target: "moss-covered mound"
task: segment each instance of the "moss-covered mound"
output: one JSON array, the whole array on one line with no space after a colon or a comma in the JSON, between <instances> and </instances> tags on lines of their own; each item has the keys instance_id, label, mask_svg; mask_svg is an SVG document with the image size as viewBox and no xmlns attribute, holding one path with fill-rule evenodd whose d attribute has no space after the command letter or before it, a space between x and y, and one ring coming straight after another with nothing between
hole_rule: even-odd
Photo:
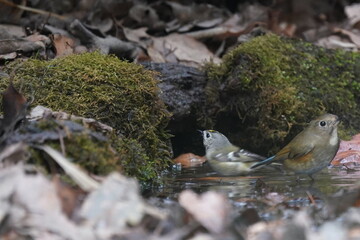
<instances>
[{"instance_id":1,"label":"moss-covered mound","mask_svg":"<svg viewBox=\"0 0 360 240\"><path fill-rule=\"evenodd\" d=\"M286 39L271 34L261 36L239 46L224 57L224 62L220 65L210 65L206 68L209 79L206 89L207 101L205 108L206 116L201 120L201 124L206 127L213 127L229 135L234 142L249 149L265 154L270 150L270 154L274 153L302 129L304 124L324 112L336 114L341 117L347 130L360 130L360 108L359 104L360 96L360 54L324 49L302 41Z\"/></svg>"},{"instance_id":2,"label":"moss-covered mound","mask_svg":"<svg viewBox=\"0 0 360 240\"><path fill-rule=\"evenodd\" d=\"M19 131L17 131L8 138L6 142L16 142L21 141L33 146L40 145L44 143L56 149L61 152L64 152L65 156L77 163L92 173L108 173L112 171L121 170L121 158L122 156L115 151L112 143L108 137L85 126L80 123L68 120L57 120L47 117L48 118L37 121L30 121L22 125ZM31 148L31 155L30 162L32 162L42 166L49 171L57 171L54 163L49 156L35 147L36 148ZM59 143L62 139L63 144Z\"/></svg>"},{"instance_id":3,"label":"moss-covered mound","mask_svg":"<svg viewBox=\"0 0 360 240\"><path fill-rule=\"evenodd\" d=\"M23 62L15 62L7 66L8 74L15 69L14 82L18 89L28 97L34 97L33 106L42 105L57 111L61 110L71 114L95 119L114 127L122 140L114 139L115 148L122 156L119 163L128 174L138 177L143 180L153 179L159 170L166 166L171 156L168 140L169 136L165 130L170 116L163 103L158 96L158 88L153 72L145 70L142 66L122 61L113 56L108 56L95 52L69 56L49 61L42 61L33 59ZM2 84L3 90L8 85L8 79L3 79Z\"/></svg>"}]
</instances>

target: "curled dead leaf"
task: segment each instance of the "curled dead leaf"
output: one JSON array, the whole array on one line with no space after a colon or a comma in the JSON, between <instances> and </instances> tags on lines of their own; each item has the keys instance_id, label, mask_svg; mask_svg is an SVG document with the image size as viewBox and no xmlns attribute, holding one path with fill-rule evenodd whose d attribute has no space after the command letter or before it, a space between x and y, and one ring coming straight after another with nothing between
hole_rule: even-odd
<instances>
[{"instance_id":1,"label":"curled dead leaf","mask_svg":"<svg viewBox=\"0 0 360 240\"><path fill-rule=\"evenodd\" d=\"M360 163L360 134L356 134L358 135L353 136L351 140L349 141L342 141L341 140L339 149L336 155L331 163L333 165L339 165L353 163Z\"/></svg>"},{"instance_id":2,"label":"curled dead leaf","mask_svg":"<svg viewBox=\"0 0 360 240\"><path fill-rule=\"evenodd\" d=\"M73 39L63 35L58 34L54 34L53 39L53 43L56 50L56 55L57 57L66 56L72 54L74 51L74 47L75 43Z\"/></svg>"},{"instance_id":3,"label":"curled dead leaf","mask_svg":"<svg viewBox=\"0 0 360 240\"><path fill-rule=\"evenodd\" d=\"M203 157L190 153L185 153L187 154L182 154L180 155L176 158L174 160L175 163L179 163L180 164L184 167L189 167L200 166L207 160L205 159L207 158Z\"/></svg>"},{"instance_id":4,"label":"curled dead leaf","mask_svg":"<svg viewBox=\"0 0 360 240\"><path fill-rule=\"evenodd\" d=\"M224 230L228 223L230 208L228 201L224 195L211 191L199 195L194 192L190 190L186 190L180 193L179 200L180 205L184 208L200 223L209 231L215 233L220 233Z\"/></svg>"},{"instance_id":5,"label":"curled dead leaf","mask_svg":"<svg viewBox=\"0 0 360 240\"><path fill-rule=\"evenodd\" d=\"M26 115L26 111L28 104L25 97L17 91L14 87L12 83L10 83L6 91L3 92L3 100L2 98L3 106L4 118L2 119L0 127L0 142L3 142L8 136L15 128L18 123L23 119L24 119Z\"/></svg>"}]
</instances>

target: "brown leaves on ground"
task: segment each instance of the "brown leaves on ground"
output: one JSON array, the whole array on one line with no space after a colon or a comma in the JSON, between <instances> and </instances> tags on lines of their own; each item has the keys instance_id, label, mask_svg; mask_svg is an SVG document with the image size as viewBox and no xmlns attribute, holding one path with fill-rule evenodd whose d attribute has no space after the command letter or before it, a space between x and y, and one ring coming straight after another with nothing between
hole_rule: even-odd
<instances>
[{"instance_id":1,"label":"brown leaves on ground","mask_svg":"<svg viewBox=\"0 0 360 240\"><path fill-rule=\"evenodd\" d=\"M310 1L278 1L271 5L250 2L211 2L215 5L200 3L188 3L168 1L154 1L147 3L140 1L121 1L109 0L97 1L91 0L58 2L57 4L42 0L35 3L26 1L17 4L7 0L1 0L0 16L8 16L11 11L11 18L6 19L11 25L0 25L9 35L5 37L0 34L0 59L12 59L36 54L45 58L50 58L64 56L70 54L98 49L105 54L111 53L128 60L179 63L199 67L208 61L219 62L222 55L238 44L249 39L248 33L259 27L277 34L301 38L327 48L340 48L356 51L360 48L359 20L360 10L359 4L345 5L342 1L331 4L327 1L314 2ZM25 26L38 26L26 31L19 31L19 22Z\"/></svg>"},{"instance_id":2,"label":"brown leaves on ground","mask_svg":"<svg viewBox=\"0 0 360 240\"><path fill-rule=\"evenodd\" d=\"M360 4L358 3L343 7L347 19L342 25L333 26L324 26L317 31L308 31L308 39L317 39L315 42L319 45L328 48L338 48L355 51L359 51L360 47L360 17Z\"/></svg>"},{"instance_id":3,"label":"brown leaves on ground","mask_svg":"<svg viewBox=\"0 0 360 240\"><path fill-rule=\"evenodd\" d=\"M128 178L117 173L110 174L102 183L97 185L95 189L87 192L82 191L75 187L70 187L57 177L50 181L32 165L24 165L24 160L17 157L21 152L28 151L23 144L14 144L5 149L2 154L8 153L7 158L1 157L0 162L11 159L11 164L7 165L1 164L0 173L0 220L3 224L1 236L16 239L28 238L35 239L111 239L115 236L130 234L126 229L130 226L138 226L146 214L156 220L164 220L167 216L156 208L146 204L139 192L139 186L136 180ZM72 168L70 176L77 184L82 185L79 181L85 181L89 176L78 177L84 174L82 170L65 158L67 169Z\"/></svg>"},{"instance_id":4,"label":"brown leaves on ground","mask_svg":"<svg viewBox=\"0 0 360 240\"><path fill-rule=\"evenodd\" d=\"M0 220L4 223L3 228L2 237L12 236L14 240L28 237L38 239L50 239L54 238L61 239L95 239L94 235L88 227L84 226L76 226L76 224L68 219L62 211L61 203L54 186L46 177L35 171L28 170L20 164L15 166L6 168L0 170L0 178L3 180L0 182L1 196Z\"/></svg>"},{"instance_id":5,"label":"brown leaves on ground","mask_svg":"<svg viewBox=\"0 0 360 240\"><path fill-rule=\"evenodd\" d=\"M334 159L331 163L333 165L344 165L359 164L360 162L360 134L356 134L358 135L353 136L351 140L349 141L342 141L341 140L339 149Z\"/></svg>"}]
</instances>

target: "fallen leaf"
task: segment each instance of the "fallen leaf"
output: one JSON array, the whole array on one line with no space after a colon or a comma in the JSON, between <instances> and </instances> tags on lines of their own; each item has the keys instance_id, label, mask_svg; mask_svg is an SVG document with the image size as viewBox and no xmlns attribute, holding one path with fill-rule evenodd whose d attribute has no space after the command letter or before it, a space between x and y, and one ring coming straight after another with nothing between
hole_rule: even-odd
<instances>
[{"instance_id":1,"label":"fallen leaf","mask_svg":"<svg viewBox=\"0 0 360 240\"><path fill-rule=\"evenodd\" d=\"M334 32L343 34L349 37L350 40L359 48L360 48L360 35L357 34L352 32L352 31L347 30L339 28L334 28Z\"/></svg>"},{"instance_id":2,"label":"fallen leaf","mask_svg":"<svg viewBox=\"0 0 360 240\"><path fill-rule=\"evenodd\" d=\"M31 35L30 35L24 38L25 40L36 43L39 45L44 45L44 47L51 44L51 42L50 38L44 35L38 34L33 34Z\"/></svg>"},{"instance_id":3,"label":"fallen leaf","mask_svg":"<svg viewBox=\"0 0 360 240\"><path fill-rule=\"evenodd\" d=\"M360 134L356 134L358 135L353 136L351 140L349 141L343 141L343 139L340 143L339 149L336 155L330 164L335 165L341 165L351 163L360 163Z\"/></svg>"},{"instance_id":4,"label":"fallen leaf","mask_svg":"<svg viewBox=\"0 0 360 240\"><path fill-rule=\"evenodd\" d=\"M54 149L49 146L44 145L46 146L39 146L37 147L45 152L57 162L66 173L70 177L85 191L91 191L96 189L99 187L99 183L93 179L89 176L87 174L85 171L70 161L61 154L61 153Z\"/></svg>"},{"instance_id":5,"label":"fallen leaf","mask_svg":"<svg viewBox=\"0 0 360 240\"><path fill-rule=\"evenodd\" d=\"M4 39L0 41L0 55L5 55L5 56L2 57L10 57L5 54L15 53L13 52L22 53L27 53L38 52L43 53L48 45L50 45L51 41L49 38L43 35L35 34L22 38L16 38Z\"/></svg>"},{"instance_id":6,"label":"fallen leaf","mask_svg":"<svg viewBox=\"0 0 360 240\"><path fill-rule=\"evenodd\" d=\"M206 158L204 157L198 156L194 154L190 153L185 153L187 154L182 154L178 156L178 157L173 160L175 163L179 163L184 167L188 167L201 166L206 160Z\"/></svg>"},{"instance_id":7,"label":"fallen leaf","mask_svg":"<svg viewBox=\"0 0 360 240\"><path fill-rule=\"evenodd\" d=\"M188 239L191 240L215 240L217 239L213 236L209 234L201 233L197 233L192 237Z\"/></svg>"},{"instance_id":8,"label":"fallen leaf","mask_svg":"<svg viewBox=\"0 0 360 240\"><path fill-rule=\"evenodd\" d=\"M31 121L35 121L47 118L50 116L57 120L69 120L78 122L82 122L82 124L97 131L99 131L107 133L113 132L113 128L92 118L87 118L81 117L63 112L52 111L51 109L38 105L31 110L29 116L26 118Z\"/></svg>"},{"instance_id":9,"label":"fallen leaf","mask_svg":"<svg viewBox=\"0 0 360 240\"><path fill-rule=\"evenodd\" d=\"M138 27L146 27L150 29L151 30L161 30L165 28L165 26L164 22L160 20L158 15L156 11L150 6L142 4L135 4L129 11L128 13L128 17L134 21Z\"/></svg>"},{"instance_id":10,"label":"fallen leaf","mask_svg":"<svg viewBox=\"0 0 360 240\"><path fill-rule=\"evenodd\" d=\"M56 56L59 57L66 56L72 54L74 51L74 46L75 44L73 39L59 34L54 34L53 37L53 43L56 50Z\"/></svg>"},{"instance_id":11,"label":"fallen leaf","mask_svg":"<svg viewBox=\"0 0 360 240\"><path fill-rule=\"evenodd\" d=\"M27 106L26 102L26 98L16 90L12 83L10 83L10 84L6 90L3 94L3 104L4 118L3 122L9 123L15 121L20 118L23 118L25 115L25 111Z\"/></svg>"},{"instance_id":12,"label":"fallen leaf","mask_svg":"<svg viewBox=\"0 0 360 240\"><path fill-rule=\"evenodd\" d=\"M228 224L230 207L228 201L225 196L215 192L211 191L199 195L190 190L185 190L180 193L179 197L179 201L180 205L184 208L200 223L209 231L215 233L221 233Z\"/></svg>"},{"instance_id":13,"label":"fallen leaf","mask_svg":"<svg viewBox=\"0 0 360 240\"><path fill-rule=\"evenodd\" d=\"M61 202L62 211L70 218L74 215L74 212L77 207L79 207L80 200L85 194L86 193L79 190L76 190L65 183L61 181L60 177L61 176L57 175L53 177L52 181L54 185L59 198Z\"/></svg>"},{"instance_id":14,"label":"fallen leaf","mask_svg":"<svg viewBox=\"0 0 360 240\"><path fill-rule=\"evenodd\" d=\"M0 153L0 164L1 168L8 167L6 166L17 164L15 163L22 162L26 162L26 161L30 156L29 152L27 148L27 145L21 142L6 146Z\"/></svg>"},{"instance_id":15,"label":"fallen leaf","mask_svg":"<svg viewBox=\"0 0 360 240\"><path fill-rule=\"evenodd\" d=\"M94 240L95 236L92 229L83 225L77 225L66 217L62 212L60 202L54 186L45 176L38 172L25 168L22 164L17 165L0 170L0 196L0 218L6 215L6 220L7 228L15 231L18 235L16 239L68 239L70 240L83 239ZM21 228L21 231L16 230Z\"/></svg>"},{"instance_id":16,"label":"fallen leaf","mask_svg":"<svg viewBox=\"0 0 360 240\"><path fill-rule=\"evenodd\" d=\"M136 29L132 29L124 27L123 28L124 34L127 40L137 43L145 49L147 49L148 46L152 44L152 37L146 33L147 29L146 27Z\"/></svg>"},{"instance_id":17,"label":"fallen leaf","mask_svg":"<svg viewBox=\"0 0 360 240\"><path fill-rule=\"evenodd\" d=\"M3 142L8 136L15 128L18 123L25 118L26 114L26 109L28 105L26 98L17 91L11 82L6 91L3 92L3 100L2 98L4 116L1 122L0 129L0 142Z\"/></svg>"},{"instance_id":18,"label":"fallen leaf","mask_svg":"<svg viewBox=\"0 0 360 240\"><path fill-rule=\"evenodd\" d=\"M160 59L164 61L169 62L178 63L190 66L197 67L202 66L206 62L212 61L215 63L219 63L221 60L217 57L202 43L191 37L185 35L177 34L171 34L167 36L159 38L154 38L154 44L148 48L152 49L148 53L153 60ZM160 54L161 58L158 57Z\"/></svg>"},{"instance_id":19,"label":"fallen leaf","mask_svg":"<svg viewBox=\"0 0 360 240\"><path fill-rule=\"evenodd\" d=\"M96 191L91 192L82 205L80 212L81 217L85 220L86 225L93 227L98 234L104 238L112 236L114 234L119 233L128 225L126 224L134 225L138 224L141 220L145 213L145 205L139 193L139 187L137 181L134 179L127 178L117 173L112 173L107 177Z\"/></svg>"},{"instance_id":20,"label":"fallen leaf","mask_svg":"<svg viewBox=\"0 0 360 240\"><path fill-rule=\"evenodd\" d=\"M91 13L88 17L88 22L92 23L91 24L91 27L94 28L99 31L103 34L106 33L112 29L114 25L114 22L112 18L108 13L103 13L105 12L101 9L97 9Z\"/></svg>"},{"instance_id":21,"label":"fallen leaf","mask_svg":"<svg viewBox=\"0 0 360 240\"><path fill-rule=\"evenodd\" d=\"M351 5L345 6L344 10L349 20L351 25L359 29L360 27L360 3L356 3Z\"/></svg>"},{"instance_id":22,"label":"fallen leaf","mask_svg":"<svg viewBox=\"0 0 360 240\"><path fill-rule=\"evenodd\" d=\"M324 48L337 49L339 48L349 50L356 50L357 48L356 44L351 43L348 41L344 41L341 37L334 35L330 35L332 36L322 38L317 41L316 44L316 45L324 47Z\"/></svg>"},{"instance_id":23,"label":"fallen leaf","mask_svg":"<svg viewBox=\"0 0 360 240\"><path fill-rule=\"evenodd\" d=\"M7 60L12 60L16 58L17 57L17 53L16 52L12 52L12 53L5 54L1 54L0 57L0 59Z\"/></svg>"},{"instance_id":24,"label":"fallen leaf","mask_svg":"<svg viewBox=\"0 0 360 240\"><path fill-rule=\"evenodd\" d=\"M20 26L7 24L0 24L0 39L5 39L22 38L26 36L26 34L24 28Z\"/></svg>"}]
</instances>

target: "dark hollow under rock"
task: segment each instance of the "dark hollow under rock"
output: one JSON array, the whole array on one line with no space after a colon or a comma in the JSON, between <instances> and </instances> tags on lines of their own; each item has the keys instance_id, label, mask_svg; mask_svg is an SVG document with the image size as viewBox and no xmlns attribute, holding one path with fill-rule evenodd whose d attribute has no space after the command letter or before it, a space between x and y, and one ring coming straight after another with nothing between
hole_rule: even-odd
<instances>
[{"instance_id":1,"label":"dark hollow under rock","mask_svg":"<svg viewBox=\"0 0 360 240\"><path fill-rule=\"evenodd\" d=\"M166 105L168 110L172 113L172 116L168 126L169 131L174 135L172 142L174 154L176 156L181 153L202 151L201 137L197 130L198 129L197 122L201 109L205 102L205 93L204 91L206 83L205 73L198 69L188 66L171 63L153 63L148 62L142 64L145 68L159 72L158 78L160 82L159 86L161 90L160 96Z\"/></svg>"}]
</instances>

